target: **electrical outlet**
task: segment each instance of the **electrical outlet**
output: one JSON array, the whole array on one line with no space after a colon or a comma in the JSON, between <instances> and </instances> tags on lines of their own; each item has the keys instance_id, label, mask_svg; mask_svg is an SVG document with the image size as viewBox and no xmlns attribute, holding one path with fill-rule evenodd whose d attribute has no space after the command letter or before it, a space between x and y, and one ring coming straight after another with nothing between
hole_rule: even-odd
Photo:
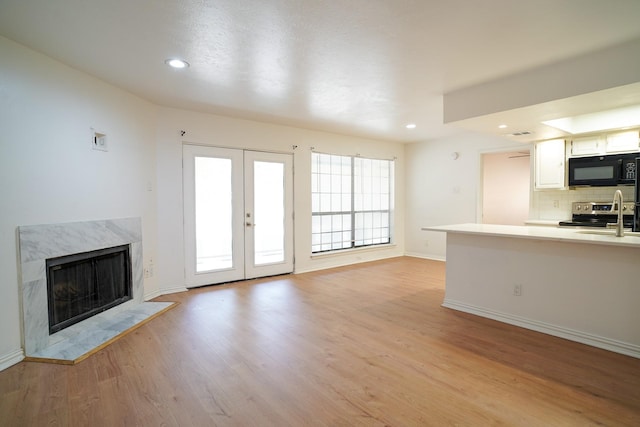
<instances>
[{"instance_id":1,"label":"electrical outlet","mask_svg":"<svg viewBox=\"0 0 640 427\"><path fill-rule=\"evenodd\" d=\"M520 284L515 284L513 290L513 295L516 296L521 296L522 294L522 285Z\"/></svg>"},{"instance_id":2,"label":"electrical outlet","mask_svg":"<svg viewBox=\"0 0 640 427\"><path fill-rule=\"evenodd\" d=\"M150 257L147 267L144 268L144 277L147 278L153 277L154 273L154 265L152 257L151 259Z\"/></svg>"}]
</instances>

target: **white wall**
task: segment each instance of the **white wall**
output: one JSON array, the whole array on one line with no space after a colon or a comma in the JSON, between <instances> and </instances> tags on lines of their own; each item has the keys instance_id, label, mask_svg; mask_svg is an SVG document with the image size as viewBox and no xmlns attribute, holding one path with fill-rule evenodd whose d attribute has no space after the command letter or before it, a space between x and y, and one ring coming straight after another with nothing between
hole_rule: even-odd
<instances>
[{"instance_id":1,"label":"white wall","mask_svg":"<svg viewBox=\"0 0 640 427\"><path fill-rule=\"evenodd\" d=\"M155 192L146 190L148 185L155 189L155 151L154 140L156 107L129 94L6 39L0 36L0 130L0 199L2 203L0 211L0 363L0 370L21 358L21 323L18 281L16 226L127 217L142 217L144 255L147 260L154 255L155 239ZM108 134L109 152L91 150L90 131L92 125ZM146 280L145 292L153 292L155 285L153 280Z\"/></svg>"},{"instance_id":2,"label":"white wall","mask_svg":"<svg viewBox=\"0 0 640 427\"><path fill-rule=\"evenodd\" d=\"M161 107L158 118L157 138L158 174L158 241L157 262L155 268L160 288L166 291L178 290L184 287L184 258L182 190L182 143L191 143L224 147L294 153L295 261L295 272L302 272L382 258L403 255L404 249L404 145L397 143L385 142L238 119ZM366 157L383 158L396 158L396 182L394 246L389 248L380 248L329 256L311 257L311 197L310 168L311 146L317 151L346 155L359 154ZM184 136L179 135L182 129L186 132Z\"/></svg>"},{"instance_id":3,"label":"white wall","mask_svg":"<svg viewBox=\"0 0 640 427\"><path fill-rule=\"evenodd\" d=\"M478 207L481 177L480 168L480 157L483 152L513 147L522 149L522 145L502 138L480 135L469 132L461 133L457 135L436 140L407 145L405 150L406 166L405 174L406 190L406 218L405 227L406 239L405 248L408 255L444 260L446 251L446 233L422 231L420 227L461 223L474 223L479 221ZM458 153L458 158L454 159L453 153Z\"/></svg>"}]
</instances>

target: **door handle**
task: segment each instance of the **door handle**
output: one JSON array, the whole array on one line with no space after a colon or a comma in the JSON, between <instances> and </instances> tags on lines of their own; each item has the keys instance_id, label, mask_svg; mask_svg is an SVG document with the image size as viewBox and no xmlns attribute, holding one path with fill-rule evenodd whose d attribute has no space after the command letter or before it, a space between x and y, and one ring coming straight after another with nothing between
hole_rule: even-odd
<instances>
[{"instance_id":1,"label":"door handle","mask_svg":"<svg viewBox=\"0 0 640 427\"><path fill-rule=\"evenodd\" d=\"M249 222L247 222L244 224L248 227L254 226L256 225Z\"/></svg>"}]
</instances>

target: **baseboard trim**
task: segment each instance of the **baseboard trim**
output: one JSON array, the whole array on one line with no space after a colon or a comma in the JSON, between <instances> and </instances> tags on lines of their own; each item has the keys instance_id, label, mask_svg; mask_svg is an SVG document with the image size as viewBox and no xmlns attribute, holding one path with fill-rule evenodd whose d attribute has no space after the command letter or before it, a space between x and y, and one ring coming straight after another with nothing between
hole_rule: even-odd
<instances>
[{"instance_id":1,"label":"baseboard trim","mask_svg":"<svg viewBox=\"0 0 640 427\"><path fill-rule=\"evenodd\" d=\"M579 331L510 314L496 311L460 302L445 298L442 306L448 308L476 315L543 333L603 349L640 359L640 346L633 344Z\"/></svg>"},{"instance_id":2,"label":"baseboard trim","mask_svg":"<svg viewBox=\"0 0 640 427\"><path fill-rule=\"evenodd\" d=\"M25 359L24 353L22 349L19 349L5 355L0 356L0 371L4 370L20 362Z\"/></svg>"},{"instance_id":3,"label":"baseboard trim","mask_svg":"<svg viewBox=\"0 0 640 427\"><path fill-rule=\"evenodd\" d=\"M149 301L153 299L154 298L164 295L188 291L189 290L185 287L175 287L173 288L163 289L152 292L144 295L144 299L145 301Z\"/></svg>"},{"instance_id":4,"label":"baseboard trim","mask_svg":"<svg viewBox=\"0 0 640 427\"><path fill-rule=\"evenodd\" d=\"M418 258L436 261L439 261L446 262L446 257L442 256L427 255L419 253L411 252L405 252L405 256L413 257Z\"/></svg>"},{"instance_id":5,"label":"baseboard trim","mask_svg":"<svg viewBox=\"0 0 640 427\"><path fill-rule=\"evenodd\" d=\"M402 254L389 254L384 256L371 259L351 260L343 262L338 263L334 265L326 266L313 267L304 269L295 269L293 274L301 274L343 267L351 265L355 265L363 263L379 261L387 259L395 258L403 256Z\"/></svg>"}]
</instances>

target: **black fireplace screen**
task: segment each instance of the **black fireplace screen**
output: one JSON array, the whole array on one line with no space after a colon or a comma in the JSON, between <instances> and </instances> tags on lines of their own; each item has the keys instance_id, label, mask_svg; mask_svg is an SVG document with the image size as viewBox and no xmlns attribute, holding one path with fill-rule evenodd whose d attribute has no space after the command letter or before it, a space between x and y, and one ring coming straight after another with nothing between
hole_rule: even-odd
<instances>
[{"instance_id":1,"label":"black fireplace screen","mask_svg":"<svg viewBox=\"0 0 640 427\"><path fill-rule=\"evenodd\" d=\"M50 259L46 260L49 321L49 330L52 334L92 316L124 302L132 298L131 275L131 263L129 249L129 245L114 247Z\"/></svg>"}]
</instances>

